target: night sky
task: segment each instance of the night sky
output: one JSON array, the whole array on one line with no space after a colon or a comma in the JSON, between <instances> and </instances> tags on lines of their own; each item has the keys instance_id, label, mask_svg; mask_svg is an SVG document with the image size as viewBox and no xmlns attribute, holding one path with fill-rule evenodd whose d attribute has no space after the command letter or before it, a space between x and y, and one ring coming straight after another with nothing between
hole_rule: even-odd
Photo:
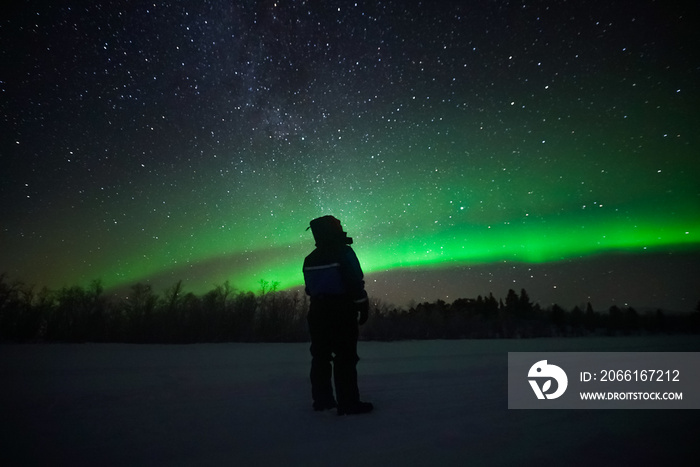
<instances>
[{"instance_id":1,"label":"night sky","mask_svg":"<svg viewBox=\"0 0 700 467\"><path fill-rule=\"evenodd\" d=\"M160 292L182 278L186 291L204 292L227 280L237 289L259 291L259 281L279 282L280 290L300 285L302 259L314 247L308 221L330 213L342 220L364 269L370 296L398 305L437 299L450 300L525 288L534 302L572 306L590 301L599 310L614 304L692 311L700 299L700 115L697 19L692 2L656 1L290 1L68 1L21 2L0 15L0 272L38 287L85 285L99 278L107 288L124 289L142 281Z\"/></svg>"}]
</instances>

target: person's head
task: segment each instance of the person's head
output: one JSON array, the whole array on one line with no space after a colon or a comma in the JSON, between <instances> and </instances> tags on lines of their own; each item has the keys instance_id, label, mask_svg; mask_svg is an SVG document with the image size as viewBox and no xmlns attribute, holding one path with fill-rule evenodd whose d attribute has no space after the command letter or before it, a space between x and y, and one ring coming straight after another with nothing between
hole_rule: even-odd
<instances>
[{"instance_id":1,"label":"person's head","mask_svg":"<svg viewBox=\"0 0 700 467\"><path fill-rule=\"evenodd\" d=\"M341 244L352 244L352 238L347 236L347 233L343 231L340 221L333 216L328 215L313 219L310 223L310 228L317 246L329 246Z\"/></svg>"}]
</instances>

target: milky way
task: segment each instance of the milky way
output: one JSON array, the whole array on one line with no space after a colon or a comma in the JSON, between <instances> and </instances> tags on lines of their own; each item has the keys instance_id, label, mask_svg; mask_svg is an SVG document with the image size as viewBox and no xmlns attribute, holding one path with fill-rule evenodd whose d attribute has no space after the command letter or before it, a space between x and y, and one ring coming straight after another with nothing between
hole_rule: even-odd
<instances>
[{"instance_id":1,"label":"milky way","mask_svg":"<svg viewBox=\"0 0 700 467\"><path fill-rule=\"evenodd\" d=\"M625 2L314 2L310 1L96 2L85 5L59 1L25 3L6 14L0 25L2 50L1 231L0 270L30 283L59 287L101 279L107 288L125 288L137 282L151 282L158 290L182 279L188 291L205 291L227 280L238 289L258 290L260 281L278 282L281 289L300 285L302 258L314 247L307 222L325 213L339 217L354 240L371 296L397 302L505 292L504 287L526 287L535 301L575 304L591 300L605 307L613 302L692 309L700 298L700 183L697 36L688 10L653 1Z\"/></svg>"}]
</instances>

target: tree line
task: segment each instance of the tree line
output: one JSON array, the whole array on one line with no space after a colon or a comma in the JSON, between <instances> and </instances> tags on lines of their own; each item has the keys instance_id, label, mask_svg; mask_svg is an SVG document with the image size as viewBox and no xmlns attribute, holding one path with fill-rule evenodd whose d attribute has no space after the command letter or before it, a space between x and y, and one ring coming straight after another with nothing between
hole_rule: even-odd
<instances>
[{"instance_id":1,"label":"tree line","mask_svg":"<svg viewBox=\"0 0 700 467\"><path fill-rule=\"evenodd\" d=\"M556 304L543 308L537 303L532 303L525 289L518 294L511 288L507 293L505 300L495 298L492 293L472 299L460 298L450 303L440 300L415 305L406 310L380 304L375 307L364 331L365 338L380 340L417 339L458 339L558 337L575 337L595 335L606 335L610 336L627 335L700 333L700 301L693 313L667 313L660 309L649 312L639 312L631 307L620 308L614 304L604 311L596 311L589 301L584 308L576 306L569 311Z\"/></svg>"},{"instance_id":2,"label":"tree line","mask_svg":"<svg viewBox=\"0 0 700 467\"><path fill-rule=\"evenodd\" d=\"M305 342L309 340L306 321L309 298L301 291L278 291L278 284L261 280L259 293L235 290L227 281L200 295L187 292L181 280L159 294L149 284L135 283L125 297L117 298L106 294L101 281L94 281L87 287L75 286L52 290L45 288L38 290L19 281L10 282L6 275L0 275L0 342L110 342L135 343L263 342ZM658 311L641 313L630 307L622 308L613 305L603 312L594 310L590 303L583 309L577 306L568 311L555 304L544 308L532 302L524 288L518 293L511 289L504 299L497 299L491 294L474 298L461 298L449 303L440 300L412 305L405 309L371 299L370 318L361 328L361 340L518 338L564 336L650 334L663 333L700 333L700 302L693 313L675 314Z\"/></svg>"}]
</instances>

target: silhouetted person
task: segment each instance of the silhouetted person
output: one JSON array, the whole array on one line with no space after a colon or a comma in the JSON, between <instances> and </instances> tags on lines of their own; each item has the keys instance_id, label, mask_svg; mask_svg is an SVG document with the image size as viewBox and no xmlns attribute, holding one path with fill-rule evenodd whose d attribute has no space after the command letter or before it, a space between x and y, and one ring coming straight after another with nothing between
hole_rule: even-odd
<instances>
[{"instance_id":1,"label":"silhouetted person","mask_svg":"<svg viewBox=\"0 0 700 467\"><path fill-rule=\"evenodd\" d=\"M310 376L312 388L313 408L318 411L336 408L339 415L367 413L373 409L372 404L360 401L358 388L356 365L359 360L357 353L358 325L367 322L369 303L364 287L363 275L357 256L349 245L353 242L342 229L340 221L331 215L311 220L310 225L316 244L316 249L305 258L303 269L306 291L310 298L308 320L311 342L312 362ZM332 376L335 387L335 398L331 381Z\"/></svg>"}]
</instances>

